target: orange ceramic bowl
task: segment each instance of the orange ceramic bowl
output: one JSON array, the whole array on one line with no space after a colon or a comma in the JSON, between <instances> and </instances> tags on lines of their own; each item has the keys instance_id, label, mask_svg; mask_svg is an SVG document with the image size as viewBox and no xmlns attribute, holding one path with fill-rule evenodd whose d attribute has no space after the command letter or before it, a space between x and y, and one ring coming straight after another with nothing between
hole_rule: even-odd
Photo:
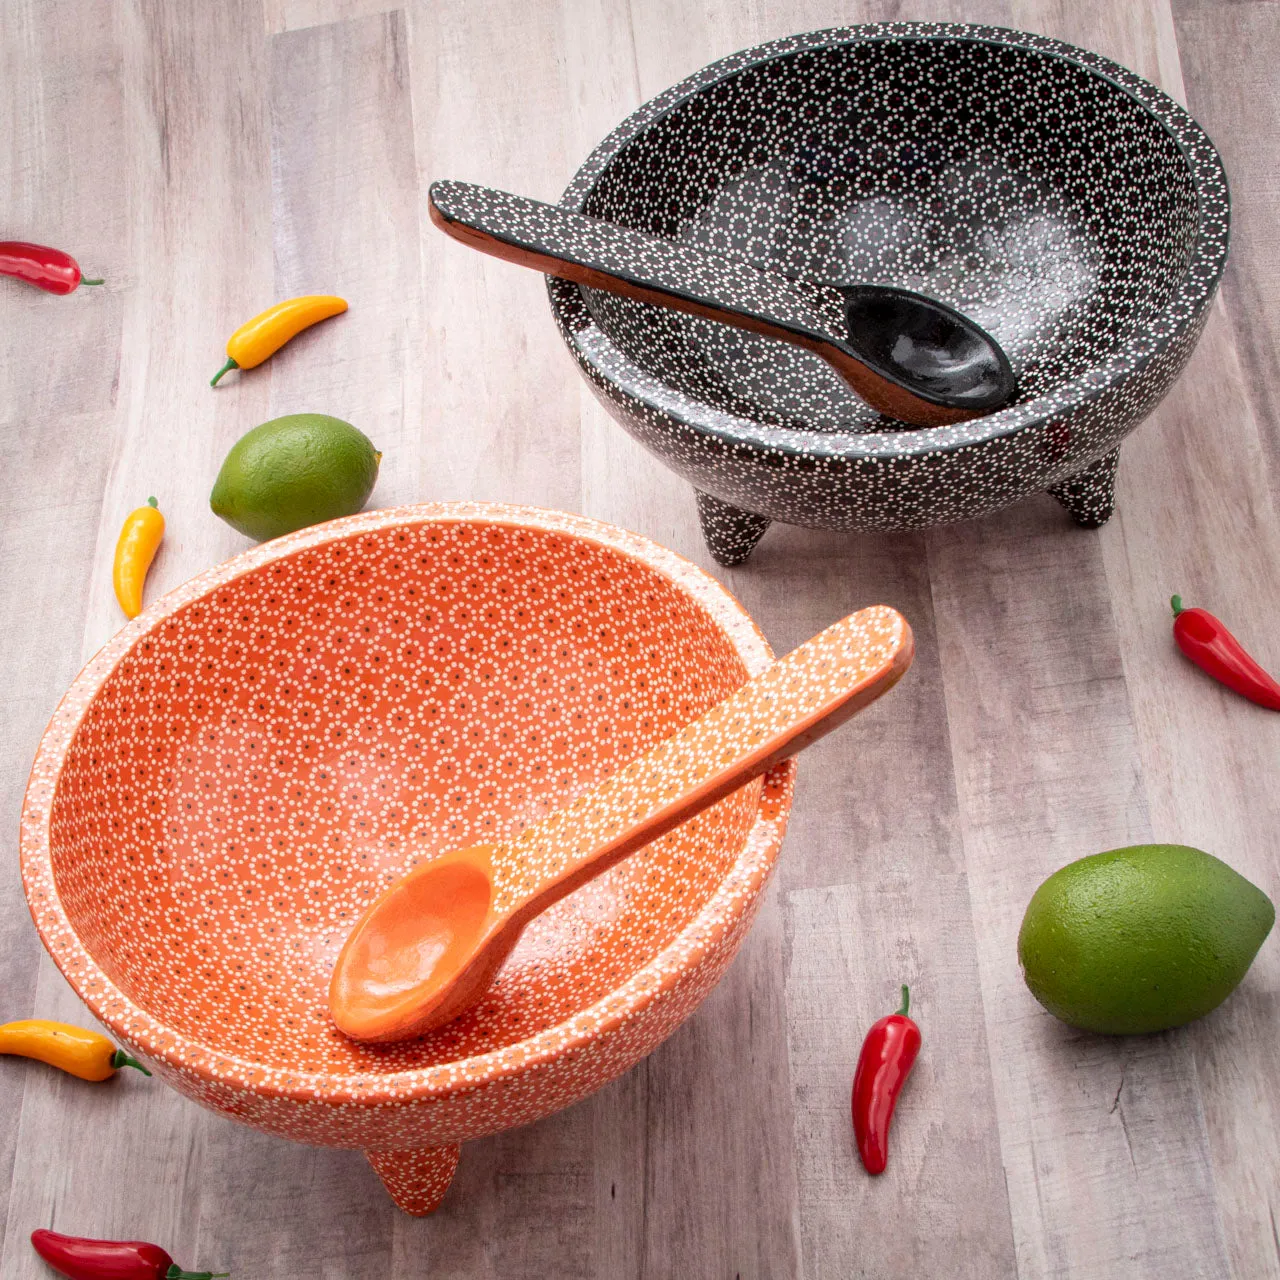
<instances>
[{"instance_id":1,"label":"orange ceramic bowl","mask_svg":"<svg viewBox=\"0 0 1280 1280\"><path fill-rule=\"evenodd\" d=\"M712 577L643 538L578 516L494 505L433 504L364 514L274 540L190 581L127 626L86 666L58 708L40 745L22 813L22 878L38 932L61 970L95 1014L181 1093L255 1127L300 1141L364 1149L401 1207L428 1212L448 1187L461 1141L527 1123L583 1098L656 1048L711 990L740 944L779 850L793 791L792 762L738 791L567 898L530 925L483 1004L417 1042L375 1046L347 1041L329 1020L326 983L339 946L361 909L411 862L462 846L502 840L607 775L723 698L772 659L768 645L740 606Z\"/></svg>"}]
</instances>

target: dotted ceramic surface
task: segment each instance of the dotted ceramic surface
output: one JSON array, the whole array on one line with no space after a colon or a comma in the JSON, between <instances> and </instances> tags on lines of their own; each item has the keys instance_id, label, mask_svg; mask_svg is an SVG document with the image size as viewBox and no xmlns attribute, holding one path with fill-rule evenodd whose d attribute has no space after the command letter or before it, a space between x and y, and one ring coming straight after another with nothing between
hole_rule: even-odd
<instances>
[{"instance_id":1,"label":"dotted ceramic surface","mask_svg":"<svg viewBox=\"0 0 1280 1280\"><path fill-rule=\"evenodd\" d=\"M526 924L573 891L819 739L897 683L910 664L915 647L907 621L888 606L874 606L840 620L567 805L528 826L508 842L467 847L423 862L383 894L351 931L333 971L328 1003L337 1028L357 1040L395 1043L444 1025L483 996ZM686 680L696 689L702 675L691 671Z\"/></svg>"},{"instance_id":2,"label":"dotted ceramic surface","mask_svg":"<svg viewBox=\"0 0 1280 1280\"><path fill-rule=\"evenodd\" d=\"M896 682L911 660L910 632L901 616L887 606L874 606L842 620L815 638L638 759L618 770L601 786L490 852L494 911L511 912L610 846L629 846L631 829L656 818L677 798L706 787L715 792L722 772L733 770L763 744L771 744L804 719L812 721L820 708L845 702L875 685L875 695ZM690 671L687 682L695 692L703 677Z\"/></svg>"},{"instance_id":3,"label":"dotted ceramic surface","mask_svg":"<svg viewBox=\"0 0 1280 1280\"><path fill-rule=\"evenodd\" d=\"M818 284L893 284L929 294L972 318L1002 344L1019 383L1012 405L969 423L910 430L872 411L817 355L767 337L556 279L548 281L553 312L579 367L619 423L697 487L704 532L715 556L726 564L745 559L771 520L833 528L910 528L970 518L1047 488L1087 527L1111 515L1118 444L1162 397L1194 347L1226 260L1229 218L1227 186L1217 152L1185 110L1148 82L1106 59L1045 37L995 28L902 22L792 36L719 61L640 108L592 153L560 202L567 208Z\"/></svg>"},{"instance_id":4,"label":"dotted ceramic surface","mask_svg":"<svg viewBox=\"0 0 1280 1280\"><path fill-rule=\"evenodd\" d=\"M699 715L769 663L769 649L741 608L705 573L641 538L576 516L461 503L370 513L277 539L191 581L121 631L86 667L54 715L33 769L23 814L23 880L38 930L59 966L95 1013L184 1093L250 1124L305 1141L366 1148L400 1202L419 1211L439 1197L404 1188L423 1169L442 1194L457 1141L532 1120L581 1098L647 1054L700 1000L732 958L778 850L792 793L793 765L787 762L652 843L533 921L482 1004L427 1038L393 1045L356 1044L332 1027L325 996L332 963L354 919L371 899L415 862L459 847L508 839Z\"/></svg>"}]
</instances>

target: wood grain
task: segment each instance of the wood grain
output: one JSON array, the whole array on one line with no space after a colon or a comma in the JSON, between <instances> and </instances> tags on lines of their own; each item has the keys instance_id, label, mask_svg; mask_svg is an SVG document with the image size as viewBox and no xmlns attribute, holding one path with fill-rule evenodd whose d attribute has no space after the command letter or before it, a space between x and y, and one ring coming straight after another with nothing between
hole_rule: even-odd
<instances>
[{"instance_id":1,"label":"wood grain","mask_svg":"<svg viewBox=\"0 0 1280 1280\"><path fill-rule=\"evenodd\" d=\"M258 371L271 377L271 412L281 414L318 409L349 421L365 432L384 456L371 504L384 507L421 499L415 468L421 449L426 344L422 303L417 184L406 16L398 11L282 34L270 43L274 270L272 297L331 292L348 299L349 311L293 340L283 358Z\"/></svg>"},{"instance_id":2,"label":"wood grain","mask_svg":"<svg viewBox=\"0 0 1280 1280\"><path fill-rule=\"evenodd\" d=\"M1222 293L1244 377L1244 389L1263 435L1274 498L1280 478L1280 187L1276 180L1274 140L1280 135L1280 96L1275 71L1280 54L1280 9L1275 0L1232 0L1227 16L1216 0L1173 0L1173 13L1179 38L1187 106L1214 139L1223 158L1232 194L1232 246Z\"/></svg>"},{"instance_id":3,"label":"wood grain","mask_svg":"<svg viewBox=\"0 0 1280 1280\"><path fill-rule=\"evenodd\" d=\"M1208 121L1237 196L1233 219L1234 263L1189 372L1122 453L1118 522L1101 541L1153 835L1213 850L1274 895L1280 884L1280 862L1272 838L1280 805L1267 780L1280 765L1280 721L1259 716L1207 680L1172 694L1172 680L1185 669L1169 644L1167 598L1184 578L1192 583L1187 597L1206 601L1275 665L1280 648L1264 646L1280 590L1276 511L1277 428L1274 393L1256 330L1249 334L1258 281L1275 272L1274 235L1270 257L1253 206L1269 189L1238 146L1245 102L1254 134L1262 124L1256 110L1275 112L1276 94L1256 96L1267 22L1265 15L1233 4L1216 9L1217 36L1236 58L1247 48L1252 74L1221 64L1215 100L1224 119ZM1280 1079L1260 1028L1274 1024L1280 957L1273 948L1264 951L1238 999L1185 1032L1196 1066L1219 1212L1234 1275L1280 1278L1280 1154L1270 1136L1280 1131ZM1181 58L1198 68L1205 32L1161 8L1154 9L1149 29L1094 14L1095 45L1186 100ZM1277 7L1271 5L1272 50L1277 49ZM1242 178L1249 195L1242 220L1238 195Z\"/></svg>"},{"instance_id":4,"label":"wood grain","mask_svg":"<svg viewBox=\"0 0 1280 1280\"><path fill-rule=\"evenodd\" d=\"M1280 597L1280 553L1263 444L1224 314L1217 308L1195 357L1191 374L1132 441L1120 490L1120 521L1102 547L1111 593L1132 603L1115 614L1153 834L1210 849L1273 894L1280 881L1280 858L1273 839L1280 803L1272 783L1280 766L1280 722L1263 714L1187 669L1168 640L1169 596L1175 590L1217 612L1262 655L1280 660L1280 647L1270 643L1272 606ZM1280 1277L1280 1255L1273 1224L1280 1212L1280 1160L1269 1137L1280 1124L1280 1085L1265 1028L1276 1024L1280 955L1267 947L1233 1001L1185 1033L1197 1065L1221 1207L1238 1276ZM1244 550L1225 573L1221 547Z\"/></svg>"},{"instance_id":5,"label":"wood grain","mask_svg":"<svg viewBox=\"0 0 1280 1280\"><path fill-rule=\"evenodd\" d=\"M411 57L426 325L425 395L418 483L423 497L514 501L570 510L580 509L577 387L565 374L567 355L553 326L528 323L546 311L543 281L537 276L464 249L430 226L426 192L431 179L441 177L487 182L543 199L556 199L572 170L564 142L566 91L557 45L560 18L554 8L509 0L474 6L424 4L410 11Z\"/></svg>"},{"instance_id":6,"label":"wood grain","mask_svg":"<svg viewBox=\"0 0 1280 1280\"><path fill-rule=\"evenodd\" d=\"M39 956L19 883L16 833L26 774L45 721L79 663L77 645L115 424L112 408L121 319L119 294L110 290L56 298L10 280L0 280L0 332L21 336L0 366L0 501L5 530L0 545L0 633L6 676L1 697L5 732L0 743L0 811L3 815L3 868L0 872L0 1021L32 1014ZM119 271L127 259L121 234L125 187L118 171L95 169L93 155L115 151L124 144L118 43L82 29L73 5L9 6L0 45L0 77L12 115L0 141L0 235L37 240L56 237L104 273ZM40 1072L25 1065L0 1074L0 1242L6 1235L24 1092ZM86 201L104 221L101 235L93 231L94 216L61 179L65 165L87 166ZM84 92L94 108L90 121L81 126L72 96L49 91L58 84ZM93 350L79 376L76 348ZM42 145L50 137L62 145L57 154ZM71 334L72 347L61 347L63 334Z\"/></svg>"},{"instance_id":7,"label":"wood grain","mask_svg":"<svg viewBox=\"0 0 1280 1280\"><path fill-rule=\"evenodd\" d=\"M110 443L85 467L110 465L100 489L100 517L75 625L62 631L57 651L84 661L123 621L111 591L109 566L118 530L126 512L154 492L170 520L165 546L153 569L150 594L174 585L235 549L236 539L208 513L207 494L219 459L233 438L262 417L266 397L220 397L206 386L235 315L242 319L250 301L240 289L255 259L270 271L270 182L261 98L265 49L256 8L226 4L182 15L166 6L116 5L90 23L83 5L73 19L120 51L113 91L121 97L122 135L111 152L122 183L120 276L110 273L124 301L117 351L119 370ZM189 1258L197 1245L204 1136L212 1117L139 1076L97 1088L45 1071L27 1076L0 1271L4 1276L38 1276L45 1271L26 1243L29 1230L42 1225L91 1235L151 1237ZM88 1015L47 959L43 959L33 1005L42 1015L84 1021ZM51 465L41 487L51 497L67 482ZM219 258L229 263L223 272L208 269Z\"/></svg>"},{"instance_id":8,"label":"wood grain","mask_svg":"<svg viewBox=\"0 0 1280 1280\"><path fill-rule=\"evenodd\" d=\"M991 1059L1020 1275L1121 1277L1228 1274L1191 1046L1183 1036L1105 1039L1072 1032L1039 1010L1020 979L1015 941L1025 904L1038 884L1058 866L1086 854L1151 839L1132 721L1098 538L1067 526L1047 500L1028 504L972 526L930 533L930 564ZM1141 1107L1142 1124L1129 1123L1132 1106Z\"/></svg>"},{"instance_id":9,"label":"wood grain","mask_svg":"<svg viewBox=\"0 0 1280 1280\"><path fill-rule=\"evenodd\" d=\"M214 1117L138 1076L91 1087L26 1062L0 1059L0 1278L43 1276L26 1240L34 1226L159 1239L183 1262L265 1276L620 1277L1200 1277L1280 1280L1280 1075L1274 1064L1280 949L1270 942L1236 996L1202 1023L1164 1036L1110 1040L1069 1032L1035 1005L1017 973L1015 935L1031 890L1062 862L1129 841L1176 838L1214 851L1277 896L1280 723L1187 669L1169 642L1168 594L1212 608L1275 667L1272 624L1280 598L1277 190L1278 0L856 0L709 0L569 0L452 5L423 0L232 0L216 5L14 0L0 25L0 73L13 123L0 132L0 234L63 244L109 285L56 299L0 279L0 425L0 634L7 678L0 800L9 822L0 889L1 1016L88 1016L42 955L18 888L14 834L25 775L45 718L76 668L121 622L109 585L110 556L123 514L154 491L170 522L149 598L247 545L208 513L207 492L227 447L271 415L313 409L353 420L385 452L374 505L430 498L492 498L577 510L639 530L717 573L782 653L857 606L889 602L907 614L918 638L915 667L889 696L806 755L780 870L737 962L697 1015L641 1066L568 1112L469 1146L442 1210L421 1222L396 1214L359 1153L299 1148ZM857 537L773 526L745 567L723 571L705 553L690 491L615 426L578 378L551 322L539 277L452 245L425 217L430 179L461 178L555 200L589 149L640 102L717 57L788 32L887 18L946 18L1025 27L1097 49L1184 96L1221 148L1233 188L1235 245L1220 304L1183 379L1121 454L1118 515L1098 534L1079 532L1047 497L974 524L910 535ZM848 1089L862 1031L894 1003L898 982L910 981L926 1046L898 1113L888 1174L872 1181L859 1169L848 1122ZM268 365L207 388L230 330L276 297L309 290L343 293L352 309L297 340Z\"/></svg>"},{"instance_id":10,"label":"wood grain","mask_svg":"<svg viewBox=\"0 0 1280 1280\"><path fill-rule=\"evenodd\" d=\"M914 533L850 539L839 534L782 528L772 530L749 564L731 573L732 586L755 616L768 618L776 647L784 651L841 614L876 600L893 605L911 619L918 647L912 669L892 693L862 714L845 732L813 747L801 764L797 806L779 874L784 894L787 1015L805 1275L888 1275L913 1263L918 1273L981 1277L1013 1273L1014 1259L978 973L924 537ZM865 1178L853 1147L848 1113L852 1070L867 1026L894 1008L899 982L912 985L917 1016L929 1032L911 1096L931 1099L925 1111L904 1100L893 1160L884 1179ZM907 1196L915 1213L939 1227L904 1238L894 1225ZM955 1188L966 1187L965 1212L959 1214Z\"/></svg>"}]
</instances>

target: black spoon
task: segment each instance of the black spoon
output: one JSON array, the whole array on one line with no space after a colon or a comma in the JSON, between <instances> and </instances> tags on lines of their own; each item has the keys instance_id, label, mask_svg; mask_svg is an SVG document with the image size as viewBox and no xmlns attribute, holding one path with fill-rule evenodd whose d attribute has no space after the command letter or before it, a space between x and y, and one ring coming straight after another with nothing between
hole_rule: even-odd
<instances>
[{"instance_id":1,"label":"black spoon","mask_svg":"<svg viewBox=\"0 0 1280 1280\"><path fill-rule=\"evenodd\" d=\"M429 189L430 218L451 236L474 248L557 277L768 335L806 347L826 359L870 406L901 421L918 426L945 425L980 416L1005 404L1015 392L1014 376L1004 352L985 331L950 306L909 290L879 285L836 286L800 281L698 248L622 227L538 201L467 183L437 180Z\"/></svg>"}]
</instances>

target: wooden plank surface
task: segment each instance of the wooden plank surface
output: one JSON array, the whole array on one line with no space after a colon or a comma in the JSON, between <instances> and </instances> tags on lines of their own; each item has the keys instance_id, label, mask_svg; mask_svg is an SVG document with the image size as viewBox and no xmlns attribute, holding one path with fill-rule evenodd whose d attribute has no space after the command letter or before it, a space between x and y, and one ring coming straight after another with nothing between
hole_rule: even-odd
<instances>
[{"instance_id":1,"label":"wooden plank surface","mask_svg":"<svg viewBox=\"0 0 1280 1280\"><path fill-rule=\"evenodd\" d=\"M1275 71L1280 50L1280 4L1275 0L1233 0L1228 21L1222 21L1221 5L1211 0L1174 0L1173 11L1178 33L1187 105L1210 133L1222 155L1232 190L1232 248L1222 298L1231 321L1234 344L1244 367L1243 392L1252 405L1265 441L1273 487L1280 472L1280 177L1275 166L1274 139L1280 135L1280 92Z\"/></svg>"},{"instance_id":2,"label":"wooden plank surface","mask_svg":"<svg viewBox=\"0 0 1280 1280\"><path fill-rule=\"evenodd\" d=\"M115 423L112 407L121 325L120 299L83 292L73 313L57 306L59 299L14 287L0 298L0 316L6 333L22 332L22 349L0 363L0 498L6 519L0 549L3 644L6 677L1 693L6 730L0 750L0 804L8 837L0 878L0 964L7 1007L17 1016L33 1007L40 949L33 946L13 848L26 773L50 709L78 666L78 643ZM116 152L124 143L118 45L81 29L75 5L10 7L0 45L0 73L13 122L0 135L0 222L14 238L59 238L103 272L120 270L127 259L123 238L124 185L120 170L96 166L95 154ZM24 1092L36 1073L21 1069L0 1073L0 1238L5 1234ZM69 98L45 92L48 84L82 85L94 109L81 128ZM27 352L57 351L66 332L88 357L88 377L73 376L78 362L69 354L31 362ZM84 201L74 197L59 177L67 165L88 167ZM56 155L42 145L48 137L63 144ZM52 474L64 476L63 484L50 488Z\"/></svg>"},{"instance_id":3,"label":"wooden plank surface","mask_svg":"<svg viewBox=\"0 0 1280 1280\"><path fill-rule=\"evenodd\" d=\"M1098 541L1065 526L1047 498L956 532L930 534L930 557L966 855L971 882L988 1039L1020 1269L1034 1275L1164 1276L1195 1257L1206 1275L1225 1274L1206 1138L1199 1117L1194 1064L1186 1037L1111 1039L1079 1035L1040 1015L1019 978L1015 942L1025 903L1044 876L1076 856L1151 839L1132 725ZM1129 1125L1127 1107L1140 1099L1143 1125Z\"/></svg>"},{"instance_id":4,"label":"wooden plank surface","mask_svg":"<svg viewBox=\"0 0 1280 1280\"><path fill-rule=\"evenodd\" d=\"M1021 985L1013 943L1027 897L1066 860L1132 840L1180 839L1218 852L1275 896L1280 889L1279 721L1185 674L1169 641L1167 597L1174 589L1218 612L1277 665L1269 624L1280 601L1280 321L1278 0L914 0L763 0L690 6L669 0L500 0L472 6L423 0L240 0L209 6L20 0L0 20L0 74L12 120L0 134L0 235L64 243L110 284L58 300L0 281L0 387L5 745L0 750L0 800L8 817L0 912L1 1017L86 1015L39 949L18 887L14 833L27 768L46 717L77 667L119 624L107 572L120 518L153 491L171 521L151 589L166 590L246 544L207 512L207 490L229 443L265 417L314 408L356 421L385 453L374 505L432 498L502 499L581 511L646 533L714 571L743 601L781 653L854 607L882 599L908 614L919 646L910 678L848 730L807 754L781 868L738 960L696 1016L641 1066L583 1103L540 1124L469 1145L445 1206L422 1222L396 1213L358 1153L303 1149L231 1124L138 1077L100 1088L0 1059L0 1278L43 1276L26 1240L34 1226L162 1240L186 1264L230 1265L241 1275L519 1277L1269 1277L1280 1280L1280 1070L1274 1065L1280 950L1273 941L1225 1008L1182 1033L1113 1041L1071 1033L1044 1013ZM1234 190L1235 250L1218 308L1183 380L1122 453L1118 516L1097 535L1074 530L1048 498L951 530L861 538L775 526L745 567L719 570L702 547L690 491L616 427L579 381L548 317L541 279L452 245L426 221L425 187L436 176L476 180L553 200L592 145L637 104L713 58L786 32L892 17L985 21L1042 31L1115 57L1187 101L1221 147ZM848 1083L865 1026L893 1006L899 981L912 983L926 1046L897 1118L889 1173L874 1182L861 1172L848 1128ZM285 358L206 390L228 331L274 297L311 290L344 293L352 310L293 343Z\"/></svg>"},{"instance_id":5,"label":"wooden plank surface","mask_svg":"<svg viewBox=\"0 0 1280 1280\"><path fill-rule=\"evenodd\" d=\"M1134 599L1138 582L1191 583L1184 593L1230 615L1248 642L1276 662L1280 650L1269 636L1271 607L1277 599L1276 506L1280 499L1280 188L1275 143L1280 134L1280 88L1274 72L1280 55L1280 4L1266 0L1222 6L1200 0L1175 0L1173 7L1187 104L1215 140L1224 159L1232 190L1232 251L1215 319L1200 346L1187 388L1162 406L1159 430L1142 439L1143 449L1164 448L1150 461L1163 502L1148 500L1149 522L1125 517L1125 533L1108 565L1114 591ZM1193 843L1217 842L1241 871L1259 883L1276 885L1280 859L1272 834L1280 817L1280 799L1271 783L1280 762L1280 726L1201 684L1176 703L1156 696L1158 635L1162 620L1153 590L1148 608L1121 612L1127 680L1146 695L1134 701L1154 824ZM1280 1195L1273 1156L1280 1119L1280 1076L1267 1045L1276 1017L1280 958L1269 948L1237 999L1191 1031L1227 1237L1237 1275L1280 1277ZM1230 573L1222 574L1219 550L1234 544L1249 549ZM1203 531L1204 537L1174 536L1176 529ZM1226 448L1204 447L1221 432Z\"/></svg>"},{"instance_id":6,"label":"wooden plank surface","mask_svg":"<svg viewBox=\"0 0 1280 1280\"><path fill-rule=\"evenodd\" d=\"M52 634L58 610L29 620L45 654L77 667L122 623L110 586L110 561L121 522L128 511L155 493L169 519L170 533L154 567L156 590L168 589L237 549L242 541L207 513L207 494L217 463L232 441L267 414L266 383L234 397L190 394L217 369L230 318L253 310L253 278L268 279L271 267L270 158L263 88L267 47L258 7L230 3L181 14L167 5L69 6L65 36L112 54L104 77L120 103L118 137L105 153L75 157L75 171L115 173L97 208L104 226L120 229L115 263L104 263L106 298L120 301L111 420L99 450L68 472L49 459L38 487L50 511L95 468L100 469L94 549L78 595L75 622ZM150 1088L134 1072L101 1090L46 1072L28 1073L18 1132L0 1274L28 1276L45 1272L26 1241L33 1227L50 1225L91 1235L155 1237L186 1257L199 1245L205 1133L217 1122L167 1090ZM46 957L41 959L36 990L9 1016L41 1015L84 1021L85 1011ZM95 113L87 94L99 81L87 75L82 84L38 85L34 99L71 114L70 135ZM36 440L48 424L24 415L14 427ZM38 338L27 353L34 369L42 363ZM208 269L219 258L235 261L233 271ZM85 212L95 209L95 189L89 181ZM84 290L70 297L81 304L97 296ZM35 20L48 20L45 6L33 5ZM16 804L7 829L16 836ZM38 61L24 74L40 76ZM75 544L58 549L70 559ZM16 914L20 898L4 905Z\"/></svg>"}]
</instances>

